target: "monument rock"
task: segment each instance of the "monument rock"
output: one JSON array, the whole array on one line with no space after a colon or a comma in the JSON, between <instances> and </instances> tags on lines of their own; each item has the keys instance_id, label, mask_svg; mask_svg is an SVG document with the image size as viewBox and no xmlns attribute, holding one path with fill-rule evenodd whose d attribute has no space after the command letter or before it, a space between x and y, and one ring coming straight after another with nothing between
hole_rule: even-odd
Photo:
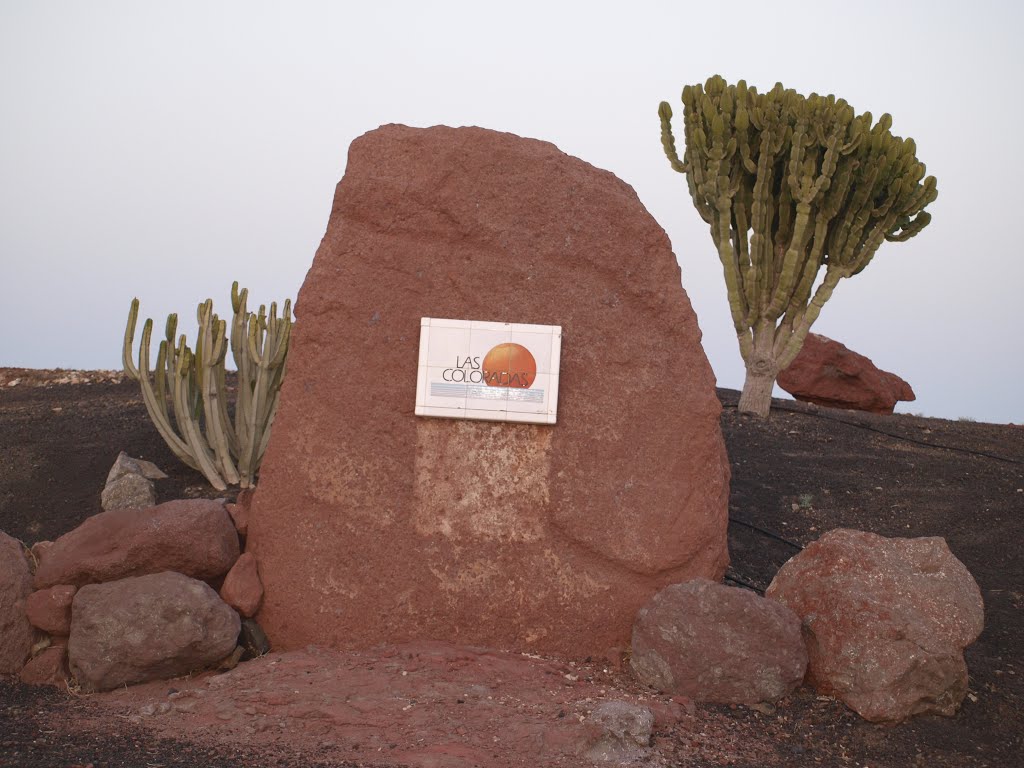
<instances>
[{"instance_id":1,"label":"monument rock","mask_svg":"<svg viewBox=\"0 0 1024 768\"><path fill-rule=\"evenodd\" d=\"M412 128L390 124L354 140L325 234L300 293L281 402L248 523L248 550L256 555L265 592L258 619L277 649L297 648L312 642L347 648L429 639L526 651L586 655L628 645L635 614L662 586L695 578L720 579L726 566L728 468L713 377L668 238L626 183L543 142L477 128ZM558 424L540 425L428 418L415 416L419 333L422 317L562 326Z\"/></svg>"}]
</instances>

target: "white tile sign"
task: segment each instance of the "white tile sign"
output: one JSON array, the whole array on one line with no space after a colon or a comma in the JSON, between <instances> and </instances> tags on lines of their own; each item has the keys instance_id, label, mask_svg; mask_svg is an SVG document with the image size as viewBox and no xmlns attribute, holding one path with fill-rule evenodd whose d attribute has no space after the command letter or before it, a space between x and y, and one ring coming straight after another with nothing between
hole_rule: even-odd
<instances>
[{"instance_id":1,"label":"white tile sign","mask_svg":"<svg viewBox=\"0 0 1024 768\"><path fill-rule=\"evenodd\" d=\"M552 424L556 422L561 334L561 326L519 324L428 318L421 318L421 328L415 413L420 416Z\"/></svg>"}]
</instances>

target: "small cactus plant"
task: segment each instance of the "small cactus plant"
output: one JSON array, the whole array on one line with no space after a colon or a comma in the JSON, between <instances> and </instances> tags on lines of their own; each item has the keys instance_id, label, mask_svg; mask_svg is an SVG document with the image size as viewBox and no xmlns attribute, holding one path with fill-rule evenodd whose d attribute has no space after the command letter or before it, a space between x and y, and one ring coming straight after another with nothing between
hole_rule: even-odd
<instances>
[{"instance_id":1,"label":"small cactus plant","mask_svg":"<svg viewBox=\"0 0 1024 768\"><path fill-rule=\"evenodd\" d=\"M150 349L153 320L145 320L136 365L132 356L139 306L137 297L132 301L123 343L124 372L139 382L150 418L173 453L187 465L201 472L216 489L223 490L229 485L253 486L270 434L285 373L292 321L290 300L285 300L280 318L273 302L268 314L263 304L255 314L246 309L247 289L239 291L237 280L232 287L233 315L229 339L226 322L213 312L211 299L197 306L198 330L194 353L182 333L176 346L177 314L168 315L164 339L159 344L155 370L150 371ZM225 380L225 360L229 345L238 371L238 390L233 417L229 414Z\"/></svg>"}]
</instances>

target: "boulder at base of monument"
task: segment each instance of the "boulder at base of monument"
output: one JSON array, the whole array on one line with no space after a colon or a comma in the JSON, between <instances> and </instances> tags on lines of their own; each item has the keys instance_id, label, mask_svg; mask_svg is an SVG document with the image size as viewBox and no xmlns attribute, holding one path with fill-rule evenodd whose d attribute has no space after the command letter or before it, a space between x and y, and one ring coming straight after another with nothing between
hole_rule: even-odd
<instances>
[{"instance_id":1,"label":"boulder at base of monument","mask_svg":"<svg viewBox=\"0 0 1024 768\"><path fill-rule=\"evenodd\" d=\"M25 604L32 587L32 578L29 563L22 545L15 539L0 531L0 675L14 674L20 671L31 651L34 633L25 612Z\"/></svg>"},{"instance_id":2,"label":"boulder at base of monument","mask_svg":"<svg viewBox=\"0 0 1024 768\"><path fill-rule=\"evenodd\" d=\"M240 629L239 615L221 600L209 585L176 572L163 572L105 583L83 586L75 595L68 648L71 670L85 691L101 691L151 680L169 678L200 670L222 659L235 649Z\"/></svg>"},{"instance_id":3,"label":"boulder at base of monument","mask_svg":"<svg viewBox=\"0 0 1024 768\"><path fill-rule=\"evenodd\" d=\"M477 128L411 128L390 124L353 142L345 176L337 188L327 231L300 292L281 403L248 524L248 550L255 554L266 594L258 618L277 649L315 643L351 648L424 639L585 656L628 645L636 611L665 585L698 577L720 578L726 566L728 472L714 383L670 241L625 182L545 143ZM543 426L416 417L415 412L420 322L425 317L562 326L558 424Z\"/></svg>"},{"instance_id":4,"label":"boulder at base of monument","mask_svg":"<svg viewBox=\"0 0 1024 768\"><path fill-rule=\"evenodd\" d=\"M93 515L44 550L35 574L35 587L41 589L61 584L78 586L169 570L179 572L198 579L215 579L226 574L239 556L238 535L222 500L185 499L172 501L150 508L114 510Z\"/></svg>"},{"instance_id":5,"label":"boulder at base of monument","mask_svg":"<svg viewBox=\"0 0 1024 768\"><path fill-rule=\"evenodd\" d=\"M659 690L684 695L696 701L753 705L763 702L773 702L791 693L802 682L807 666L807 653L801 633L801 620L791 609L746 590L700 579L672 585L659 592L639 613L633 631L631 666L639 680Z\"/></svg>"},{"instance_id":6,"label":"boulder at base of monument","mask_svg":"<svg viewBox=\"0 0 1024 768\"><path fill-rule=\"evenodd\" d=\"M967 692L968 672L962 651L978 637L984 626L984 607L979 587L967 569L951 552L943 538L887 538L871 533L837 528L825 534L781 567L765 594L784 604L801 617L809 656L808 680L819 692L839 698L866 719L873 721L899 721L919 713L954 715Z\"/></svg>"}]
</instances>

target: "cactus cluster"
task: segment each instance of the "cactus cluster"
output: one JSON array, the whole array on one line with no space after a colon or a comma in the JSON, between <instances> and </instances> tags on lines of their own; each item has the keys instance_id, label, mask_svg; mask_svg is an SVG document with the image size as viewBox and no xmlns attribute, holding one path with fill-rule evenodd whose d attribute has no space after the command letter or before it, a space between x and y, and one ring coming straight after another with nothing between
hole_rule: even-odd
<instances>
[{"instance_id":1,"label":"cactus cluster","mask_svg":"<svg viewBox=\"0 0 1024 768\"><path fill-rule=\"evenodd\" d=\"M892 117L885 113L875 123L870 112L859 115L844 100L815 94L806 97L779 84L762 95L742 81L732 86L716 75L702 85L687 86L683 89L685 152L680 160L671 127L672 109L666 101L659 106L662 144L673 169L685 174L693 204L709 228L723 266L732 318L748 373L740 410L768 415L772 383L798 353L811 326L840 280L863 271L883 241L904 241L922 231L932 217L923 209L937 197L936 181L917 158L915 142L891 134ZM820 283L816 279L822 266L826 271Z\"/></svg>"},{"instance_id":2,"label":"cactus cluster","mask_svg":"<svg viewBox=\"0 0 1024 768\"><path fill-rule=\"evenodd\" d=\"M229 338L226 321L213 312L211 299L199 304L197 311L198 331L194 353L182 333L175 345L177 314L168 315L164 338L159 345L155 369L150 371L150 351L153 320L145 320L136 365L132 356L139 306L137 297L131 303L123 346L123 362L125 373L140 382L143 398L151 419L170 449L187 465L201 472L218 491L236 483L244 488L252 486L268 442L286 368L292 321L290 300L285 300L280 318L273 302L268 313L263 304L255 314L247 310L247 288L239 291L237 280L232 287L233 315ZM229 345L238 372L237 394L233 416L229 413L226 385L225 361Z\"/></svg>"}]
</instances>

